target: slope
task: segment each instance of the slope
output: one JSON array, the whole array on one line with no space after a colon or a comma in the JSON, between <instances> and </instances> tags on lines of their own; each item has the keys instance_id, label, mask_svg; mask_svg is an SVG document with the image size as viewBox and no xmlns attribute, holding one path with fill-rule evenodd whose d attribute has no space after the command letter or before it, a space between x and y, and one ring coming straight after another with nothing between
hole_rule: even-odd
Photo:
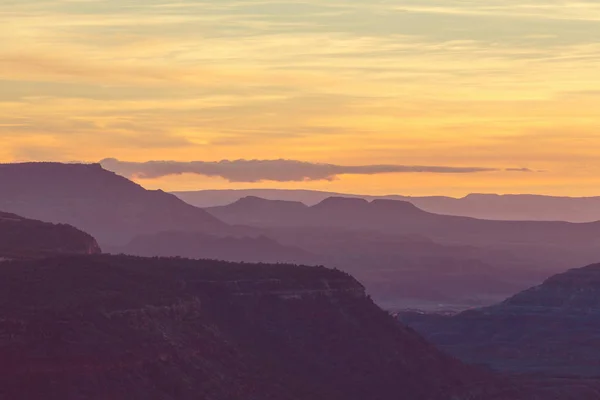
<instances>
[{"instance_id":1,"label":"slope","mask_svg":"<svg viewBox=\"0 0 600 400\"><path fill-rule=\"evenodd\" d=\"M62 224L54 224L28 219L9 213L0 212L0 259L28 259L60 254L94 254L100 252L100 248L93 237L73 227Z\"/></svg>"},{"instance_id":2,"label":"slope","mask_svg":"<svg viewBox=\"0 0 600 400\"><path fill-rule=\"evenodd\" d=\"M126 243L137 235L171 230L198 231L217 233L227 231L228 226L207 213L180 200L174 196L160 191L150 191L124 178L106 170L97 164L24 163L22 164L0 164L0 209L28 217L56 223L67 223L92 234L102 244L119 244Z\"/></svg>"},{"instance_id":3,"label":"slope","mask_svg":"<svg viewBox=\"0 0 600 400\"><path fill-rule=\"evenodd\" d=\"M442 354L411 330L402 326L368 300L360 283L344 273L323 268L274 265L231 264L220 262L104 256L56 258L42 261L4 263L0 269L0 396L4 398L151 399L276 400L380 400L404 398L414 400L469 400L516 399L513 394L499 395L503 385L491 377Z\"/></svg>"},{"instance_id":4,"label":"slope","mask_svg":"<svg viewBox=\"0 0 600 400\"><path fill-rule=\"evenodd\" d=\"M600 263L573 270L549 278L542 284L520 293L497 305L464 312L455 316L443 316L409 313L400 314L401 319L412 326L441 347L466 361L488 364L499 370L518 372L533 372L564 376L600 376L600 356L597 351L600 340Z\"/></svg>"}]
</instances>

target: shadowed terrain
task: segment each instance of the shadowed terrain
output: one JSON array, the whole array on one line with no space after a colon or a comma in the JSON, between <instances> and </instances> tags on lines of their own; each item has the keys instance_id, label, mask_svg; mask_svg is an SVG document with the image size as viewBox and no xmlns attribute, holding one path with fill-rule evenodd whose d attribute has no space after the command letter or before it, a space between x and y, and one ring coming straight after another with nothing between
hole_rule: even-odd
<instances>
[{"instance_id":1,"label":"shadowed terrain","mask_svg":"<svg viewBox=\"0 0 600 400\"><path fill-rule=\"evenodd\" d=\"M61 254L93 254L100 253L100 248L93 237L71 226L63 224L53 224L24 218L14 214L0 212L0 259L29 259Z\"/></svg>"},{"instance_id":2,"label":"shadowed terrain","mask_svg":"<svg viewBox=\"0 0 600 400\"><path fill-rule=\"evenodd\" d=\"M579 376L600 377L600 355L597 351L600 340L600 264L595 264L551 277L542 284L520 293L497 305L463 312L454 316L431 315L412 312L399 313L400 319L416 329L442 348L468 362L489 365L498 370L512 372L541 373L552 376Z\"/></svg>"},{"instance_id":3,"label":"shadowed terrain","mask_svg":"<svg viewBox=\"0 0 600 400\"><path fill-rule=\"evenodd\" d=\"M430 307L436 308L449 306L457 309L494 303L510 295L539 283L550 275L567 270L570 265L591 263L600 258L600 223L585 223L514 221L493 221L428 213L407 202L387 200L376 200L370 203L362 199L330 198L312 207L296 202L266 200L254 197L247 197L227 206L206 209L212 214L228 223L248 225L264 230L266 235L284 245L299 247L323 258L323 263L349 271L364 283L380 304L393 309L413 304L423 307L425 302L431 303Z\"/></svg>"},{"instance_id":4,"label":"shadowed terrain","mask_svg":"<svg viewBox=\"0 0 600 400\"><path fill-rule=\"evenodd\" d=\"M468 400L514 399L515 392L505 383L442 354L413 331L400 325L367 298L362 285L344 273L323 268L276 265L229 264L223 262L105 256L55 258L31 262L7 262L0 265L0 394L3 398L152 399L324 399L381 399Z\"/></svg>"}]
</instances>

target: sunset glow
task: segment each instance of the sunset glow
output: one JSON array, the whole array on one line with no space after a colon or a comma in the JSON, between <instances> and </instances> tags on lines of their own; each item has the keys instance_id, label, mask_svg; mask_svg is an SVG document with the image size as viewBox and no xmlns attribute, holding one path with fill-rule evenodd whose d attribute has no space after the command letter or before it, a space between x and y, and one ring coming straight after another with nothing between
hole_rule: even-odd
<instances>
[{"instance_id":1,"label":"sunset glow","mask_svg":"<svg viewBox=\"0 0 600 400\"><path fill-rule=\"evenodd\" d=\"M389 173L374 175L341 175L332 180L231 182L219 177L187 174L137 180L146 187L172 190L267 187L316 189L360 193L442 194L459 196L472 192L568 194L574 196L600 195L600 3L591 1L549 0L511 0L465 1L451 0L345 1L165 0L6 0L0 6L0 161L74 161L97 162L108 157L137 163L151 160L196 161L287 159L347 166L390 165L492 168L499 171L460 174L416 173ZM527 167L531 172L505 171Z\"/></svg>"}]
</instances>

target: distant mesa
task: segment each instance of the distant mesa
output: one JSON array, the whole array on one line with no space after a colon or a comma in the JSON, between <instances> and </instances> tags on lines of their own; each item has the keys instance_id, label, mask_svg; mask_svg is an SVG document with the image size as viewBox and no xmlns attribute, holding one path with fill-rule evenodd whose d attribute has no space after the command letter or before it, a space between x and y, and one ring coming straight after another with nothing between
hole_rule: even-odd
<instances>
[{"instance_id":1,"label":"distant mesa","mask_svg":"<svg viewBox=\"0 0 600 400\"><path fill-rule=\"evenodd\" d=\"M241 199L234 203L235 207L242 209L246 208L250 208L255 209L260 208L276 210L285 210L289 211L302 210L308 207L300 202L287 201L283 200L267 200L259 197L253 196L248 196Z\"/></svg>"},{"instance_id":2,"label":"distant mesa","mask_svg":"<svg viewBox=\"0 0 600 400\"><path fill-rule=\"evenodd\" d=\"M341 207L356 208L368 206L370 204L367 200L359 198L351 198L343 197L333 196L325 199L313 207L315 209L331 207Z\"/></svg>"},{"instance_id":3,"label":"distant mesa","mask_svg":"<svg viewBox=\"0 0 600 400\"><path fill-rule=\"evenodd\" d=\"M252 207L243 200L224 206L204 209L229 225L253 227L282 245L300 248L320 257L324 265L335 266L351 272L365 283L380 304L395 309L408 299L419 301L429 299L433 305L451 303L460 309L473 305L487 305L540 282L549 275L562 271L569 265L582 265L600 260L600 222L576 223L545 221L501 221L437 214L425 211L404 200L378 199L372 200L331 197L310 207L288 202L251 198ZM406 238L427 238L419 243Z\"/></svg>"},{"instance_id":4,"label":"distant mesa","mask_svg":"<svg viewBox=\"0 0 600 400\"><path fill-rule=\"evenodd\" d=\"M311 207L301 207L295 203L247 198L227 206L214 207L205 209L214 216L230 224L263 227L334 227L350 229L376 231L390 234L421 235L440 242L474 245L481 244L498 246L504 244L534 244L542 246L553 245L560 247L571 246L575 247L590 246L600 240L600 222L583 224L545 221L510 221L482 220L473 218L444 215L423 211L413 204L401 200L377 199L370 202L364 199L337 197L330 197ZM293 210L281 205L295 204ZM248 207L251 202L255 207Z\"/></svg>"},{"instance_id":5,"label":"distant mesa","mask_svg":"<svg viewBox=\"0 0 600 400\"><path fill-rule=\"evenodd\" d=\"M499 220L591 222L600 220L600 197L565 197L522 194L508 195L486 194L471 194L461 198L438 196L415 197L398 195L375 196L303 190L253 189L245 190L212 190L185 192L174 192L178 197L191 204L201 207L211 207L228 205L246 196L254 196L272 200L281 200L301 202L309 206L317 204L330 197L358 198L369 200L379 199L400 200L408 201L424 211L440 214L471 217L482 219Z\"/></svg>"}]
</instances>

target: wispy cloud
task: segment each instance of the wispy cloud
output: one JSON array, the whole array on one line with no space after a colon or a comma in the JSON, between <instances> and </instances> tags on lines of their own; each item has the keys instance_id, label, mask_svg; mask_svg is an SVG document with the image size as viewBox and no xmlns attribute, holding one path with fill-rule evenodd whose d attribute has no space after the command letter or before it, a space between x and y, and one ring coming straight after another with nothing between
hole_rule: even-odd
<instances>
[{"instance_id":1,"label":"wispy cloud","mask_svg":"<svg viewBox=\"0 0 600 400\"><path fill-rule=\"evenodd\" d=\"M518 183L529 189L544 179L542 191L595 181L600 171L595 149L599 147L597 110L600 97L600 46L595 37L600 11L599 2L587 0L411 0L385 1L347 0L219 0L6 0L0 3L0 162L20 159L96 160L106 154L125 160L141 161L151 159L193 160L286 158L311 161L329 160L335 168L346 165L395 167L399 156L406 165L479 166L488 169L505 165L494 174L431 174L423 181L418 174L402 175L402 184L434 191L456 190L477 191L501 181L506 191ZM355 190L373 182L367 174L384 172L361 169L355 174L341 174L321 166L317 177L340 176L335 182L313 181L312 185L331 185L331 190ZM180 178L170 175L153 184L164 188L183 179L227 183L199 175ZM398 184L393 174L379 177L373 188L384 192ZM519 174L524 164L552 172L545 174ZM312 179L300 173L295 179ZM548 130L559 133L549 138Z\"/></svg>"},{"instance_id":2,"label":"wispy cloud","mask_svg":"<svg viewBox=\"0 0 600 400\"><path fill-rule=\"evenodd\" d=\"M422 166L396 165L362 165L346 166L322 163L315 163L292 160L224 160L216 162L197 161L187 162L165 161L131 162L122 161L115 159L105 159L100 162L104 168L131 178L144 179L154 179L172 175L193 174L214 177L220 177L231 182L259 182L263 181L290 182L333 180L342 175L372 175L398 173L466 174L501 171L501 169L480 167ZM525 168L510 168L504 170L515 172L533 172Z\"/></svg>"}]
</instances>

